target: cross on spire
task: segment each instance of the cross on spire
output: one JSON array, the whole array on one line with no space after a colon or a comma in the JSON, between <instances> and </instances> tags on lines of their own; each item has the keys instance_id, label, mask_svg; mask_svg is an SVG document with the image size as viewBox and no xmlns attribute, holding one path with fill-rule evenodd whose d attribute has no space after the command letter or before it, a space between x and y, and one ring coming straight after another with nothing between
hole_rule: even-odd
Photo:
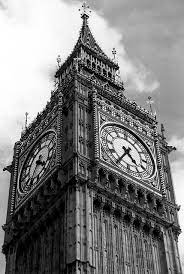
<instances>
[{"instance_id":1,"label":"cross on spire","mask_svg":"<svg viewBox=\"0 0 184 274\"><path fill-rule=\"evenodd\" d=\"M147 103L148 103L150 107L150 111L153 116L153 113L152 104L155 102L153 101L151 96L148 96L148 100Z\"/></svg>"},{"instance_id":2,"label":"cross on spire","mask_svg":"<svg viewBox=\"0 0 184 274\"><path fill-rule=\"evenodd\" d=\"M82 7L83 8L78 10L83 12L81 14L81 18L82 18L84 22L87 22L87 20L89 17L89 13L91 12L89 8L90 8L88 4L87 6L87 1L83 1Z\"/></svg>"},{"instance_id":3,"label":"cross on spire","mask_svg":"<svg viewBox=\"0 0 184 274\"><path fill-rule=\"evenodd\" d=\"M83 10L83 13L87 14L88 8L89 10L89 5L87 5L87 1L84 1L82 6Z\"/></svg>"}]
</instances>

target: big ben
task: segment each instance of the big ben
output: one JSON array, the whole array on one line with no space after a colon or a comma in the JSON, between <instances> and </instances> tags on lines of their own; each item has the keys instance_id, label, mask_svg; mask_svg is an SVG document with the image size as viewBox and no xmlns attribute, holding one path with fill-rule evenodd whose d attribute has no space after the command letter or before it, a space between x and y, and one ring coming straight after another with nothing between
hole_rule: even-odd
<instances>
[{"instance_id":1,"label":"big ben","mask_svg":"<svg viewBox=\"0 0 184 274\"><path fill-rule=\"evenodd\" d=\"M52 273L131 274L168 274L182 274L177 242L180 231L177 213L178 207L175 200L168 155L172 149L158 129L158 123L154 115L128 99L125 95L123 82L117 76L119 68L118 64L103 52L91 32L88 21L87 7L84 2L82 16L82 25L78 39L72 52L64 63L60 66L55 75L57 86L45 108L27 128L22 134L21 139L15 143L13 161L10 169L11 175L6 224L3 227L5 231L3 250L6 257L6 274Z\"/></svg>"}]
</instances>

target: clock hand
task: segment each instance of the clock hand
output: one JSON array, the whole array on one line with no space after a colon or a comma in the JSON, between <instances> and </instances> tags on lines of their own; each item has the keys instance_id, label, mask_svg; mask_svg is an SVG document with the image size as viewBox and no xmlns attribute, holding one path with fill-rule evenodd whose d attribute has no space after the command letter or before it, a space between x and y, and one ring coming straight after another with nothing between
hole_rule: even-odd
<instances>
[{"instance_id":1,"label":"clock hand","mask_svg":"<svg viewBox=\"0 0 184 274\"><path fill-rule=\"evenodd\" d=\"M35 174L36 168L37 170L37 165L36 165L33 172L31 180L32 179L33 179Z\"/></svg>"},{"instance_id":2,"label":"clock hand","mask_svg":"<svg viewBox=\"0 0 184 274\"><path fill-rule=\"evenodd\" d=\"M36 161L36 165L32 175L31 182L31 184L33 180L36 172L37 171L39 166L41 165L42 166L46 163L40 159L42 159L42 155L40 153L38 160Z\"/></svg>"},{"instance_id":3,"label":"clock hand","mask_svg":"<svg viewBox=\"0 0 184 274\"><path fill-rule=\"evenodd\" d=\"M37 167L38 165L42 165L42 167L45 163L45 161L42 161L42 157L43 158L41 154L40 153L39 158L36 162Z\"/></svg>"},{"instance_id":4,"label":"clock hand","mask_svg":"<svg viewBox=\"0 0 184 274\"><path fill-rule=\"evenodd\" d=\"M119 158L116 162L116 163L120 162L127 153L125 151L121 157L119 157Z\"/></svg>"},{"instance_id":5,"label":"clock hand","mask_svg":"<svg viewBox=\"0 0 184 274\"><path fill-rule=\"evenodd\" d=\"M36 165L31 178L30 181L29 187L30 186L31 187L33 183L34 177L35 174L37 169L38 165Z\"/></svg>"},{"instance_id":6,"label":"clock hand","mask_svg":"<svg viewBox=\"0 0 184 274\"><path fill-rule=\"evenodd\" d=\"M125 146L121 147L123 148L124 152L122 156L116 161L117 163L121 161L125 155L129 155L129 153L131 149L132 148L128 147L127 150Z\"/></svg>"},{"instance_id":7,"label":"clock hand","mask_svg":"<svg viewBox=\"0 0 184 274\"><path fill-rule=\"evenodd\" d=\"M136 159L133 159L130 153L127 153L127 154L134 164L137 165L136 161L134 160Z\"/></svg>"},{"instance_id":8,"label":"clock hand","mask_svg":"<svg viewBox=\"0 0 184 274\"><path fill-rule=\"evenodd\" d=\"M121 161L125 155L129 156L129 157L134 164L137 165L135 159L134 160L131 154L130 155L131 148L130 147L126 148L125 146L121 147L123 148L124 152L122 156L116 161L117 163Z\"/></svg>"}]
</instances>

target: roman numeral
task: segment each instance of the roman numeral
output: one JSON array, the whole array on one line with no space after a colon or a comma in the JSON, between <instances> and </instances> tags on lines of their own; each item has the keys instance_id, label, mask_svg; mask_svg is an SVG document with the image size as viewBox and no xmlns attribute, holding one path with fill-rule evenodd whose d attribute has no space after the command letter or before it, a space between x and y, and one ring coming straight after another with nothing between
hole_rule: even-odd
<instances>
[{"instance_id":1,"label":"roman numeral","mask_svg":"<svg viewBox=\"0 0 184 274\"><path fill-rule=\"evenodd\" d=\"M39 141L37 148L40 149L41 149L41 147L42 143L40 142Z\"/></svg>"},{"instance_id":2,"label":"roman numeral","mask_svg":"<svg viewBox=\"0 0 184 274\"><path fill-rule=\"evenodd\" d=\"M136 166L137 175L138 173L139 177L142 177L140 172Z\"/></svg>"},{"instance_id":3,"label":"roman numeral","mask_svg":"<svg viewBox=\"0 0 184 274\"><path fill-rule=\"evenodd\" d=\"M118 131L117 131L114 129L113 129L115 134L116 134L118 138L120 136Z\"/></svg>"},{"instance_id":4,"label":"roman numeral","mask_svg":"<svg viewBox=\"0 0 184 274\"><path fill-rule=\"evenodd\" d=\"M51 139L48 145L48 147L51 147L49 146L53 144L53 141Z\"/></svg>"},{"instance_id":5,"label":"roman numeral","mask_svg":"<svg viewBox=\"0 0 184 274\"><path fill-rule=\"evenodd\" d=\"M124 139L127 140L128 136L125 132L124 135Z\"/></svg>"},{"instance_id":6,"label":"roman numeral","mask_svg":"<svg viewBox=\"0 0 184 274\"><path fill-rule=\"evenodd\" d=\"M107 142L112 145L113 145L113 142L112 141L107 139Z\"/></svg>"}]
</instances>

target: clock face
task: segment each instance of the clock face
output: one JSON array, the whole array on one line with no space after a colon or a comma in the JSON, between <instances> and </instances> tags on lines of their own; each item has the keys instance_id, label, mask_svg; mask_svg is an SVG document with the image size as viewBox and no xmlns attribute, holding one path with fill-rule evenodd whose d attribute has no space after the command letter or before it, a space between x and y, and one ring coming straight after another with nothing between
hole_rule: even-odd
<instances>
[{"instance_id":1,"label":"clock face","mask_svg":"<svg viewBox=\"0 0 184 274\"><path fill-rule=\"evenodd\" d=\"M117 166L127 173L137 178L147 179L153 176L155 169L155 164L151 153L149 149L145 143L131 131L119 125L111 125L104 126L101 132L101 142L102 148L113 162Z\"/></svg>"},{"instance_id":2,"label":"clock face","mask_svg":"<svg viewBox=\"0 0 184 274\"><path fill-rule=\"evenodd\" d=\"M19 182L19 191L22 193L27 193L35 187L42 177L47 169L49 165L55 150L56 141L56 137L54 132L49 132L51 133L48 133L43 137L32 147L31 151L26 159L21 172Z\"/></svg>"}]
</instances>

